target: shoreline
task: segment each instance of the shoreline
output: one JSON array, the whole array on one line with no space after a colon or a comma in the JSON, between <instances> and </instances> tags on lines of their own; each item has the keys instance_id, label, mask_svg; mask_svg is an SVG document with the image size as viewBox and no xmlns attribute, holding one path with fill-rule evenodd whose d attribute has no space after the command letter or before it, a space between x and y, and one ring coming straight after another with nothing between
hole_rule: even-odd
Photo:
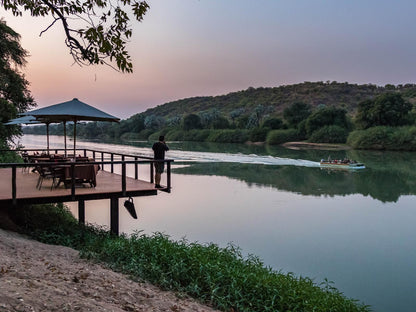
<instances>
[{"instance_id":1,"label":"shoreline","mask_svg":"<svg viewBox=\"0 0 416 312\"><path fill-rule=\"evenodd\" d=\"M0 311L90 311L94 312L111 311L117 312L130 311L219 312L185 295L174 292L162 290L148 282L134 281L126 275L111 270L103 265L79 257L79 252L71 248L57 245L48 245L29 238L16 232L0 229Z\"/></svg>"}]
</instances>

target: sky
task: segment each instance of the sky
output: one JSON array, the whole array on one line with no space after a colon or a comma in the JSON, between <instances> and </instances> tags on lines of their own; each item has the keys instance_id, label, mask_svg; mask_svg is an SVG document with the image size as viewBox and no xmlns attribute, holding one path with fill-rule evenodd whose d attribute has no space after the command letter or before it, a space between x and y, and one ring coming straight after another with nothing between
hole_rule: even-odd
<instances>
[{"instance_id":1,"label":"sky","mask_svg":"<svg viewBox=\"0 0 416 312\"><path fill-rule=\"evenodd\" d=\"M150 9L141 23L133 22L133 35L127 47L132 58L134 69L133 74L123 74L105 66L91 66L81 67L75 64L65 45L63 30L58 24L39 37L41 31L48 28L51 18L34 18L27 14L22 17L14 17L0 8L0 14L10 26L22 36L21 45L29 52L28 63L24 70L26 78L30 83L30 88L39 108L77 98L82 101L123 119L152 107L176 100L196 96L214 96L247 89L249 87L274 87L310 81L333 81L375 85L416 83L416 27L414 22L415 0L203 0L149 0Z\"/></svg>"}]
</instances>

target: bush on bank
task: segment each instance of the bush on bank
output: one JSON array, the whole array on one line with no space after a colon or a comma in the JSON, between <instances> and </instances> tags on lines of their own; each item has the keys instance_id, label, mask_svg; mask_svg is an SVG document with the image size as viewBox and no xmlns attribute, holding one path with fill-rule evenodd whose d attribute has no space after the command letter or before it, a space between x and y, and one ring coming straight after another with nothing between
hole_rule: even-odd
<instances>
[{"instance_id":1,"label":"bush on bank","mask_svg":"<svg viewBox=\"0 0 416 312\"><path fill-rule=\"evenodd\" d=\"M271 145L275 145L280 144L291 141L297 141L299 138L298 130L294 129L286 129L284 130L273 130L269 132L266 139L266 143Z\"/></svg>"},{"instance_id":2,"label":"bush on bank","mask_svg":"<svg viewBox=\"0 0 416 312\"><path fill-rule=\"evenodd\" d=\"M407 151L416 151L416 126L395 127L379 126L377 127L372 127L365 130L357 130L350 133L347 140L347 144L356 149L390 150Z\"/></svg>"},{"instance_id":3,"label":"bush on bank","mask_svg":"<svg viewBox=\"0 0 416 312\"><path fill-rule=\"evenodd\" d=\"M162 288L186 293L223 311L343 311L347 312L362 311L370 311L369 307L347 298L327 281L320 285L315 284L311 279L278 272L266 267L257 257L251 256L244 258L238 248L231 245L226 248L221 248L214 244L203 245L182 240L174 241L167 236L159 233L149 236L137 233L129 237L112 235L102 229L95 227L78 225L77 220L61 205L38 205L15 210L15 219L25 232L46 243L70 246L79 250L82 256L104 262L114 269L128 274L136 278L144 279Z\"/></svg>"},{"instance_id":4,"label":"bush on bank","mask_svg":"<svg viewBox=\"0 0 416 312\"><path fill-rule=\"evenodd\" d=\"M348 135L348 130L342 127L335 125L328 125L330 126L325 126L321 128L320 128L312 133L308 140L309 142L320 143L345 143L347 139Z\"/></svg>"}]
</instances>

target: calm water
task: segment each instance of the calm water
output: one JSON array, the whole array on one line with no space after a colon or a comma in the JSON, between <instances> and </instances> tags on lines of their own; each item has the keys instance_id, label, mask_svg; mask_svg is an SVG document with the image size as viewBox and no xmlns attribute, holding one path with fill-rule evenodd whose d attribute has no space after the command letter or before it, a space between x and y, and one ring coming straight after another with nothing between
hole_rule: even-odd
<instances>
[{"instance_id":1,"label":"calm water","mask_svg":"<svg viewBox=\"0 0 416 312\"><path fill-rule=\"evenodd\" d=\"M416 292L416 207L416 153L346 151L338 152L317 150L297 151L282 148L239 145L180 143L171 141L168 157L176 160L172 177L173 190L171 194L161 193L157 196L134 198L140 219L134 220L122 208L120 219L120 230L126 233L141 230L146 233L163 232L175 239L186 237L189 241L213 242L225 247L230 242L241 247L244 254L254 254L263 259L265 264L279 270L313 278L318 283L327 278L348 297L356 298L373 307L374 311L414 311L416 304L414 296ZM79 141L77 147L151 156L150 143L137 142L126 145ZM319 168L317 160L330 156L334 158L350 157L365 163L367 169L358 171L326 170ZM86 218L88 222L109 225L109 201L95 201L86 204ZM27 147L46 147L45 136L23 136L22 143ZM63 137L51 137L51 147L63 148ZM77 205L71 205L71 210L77 216Z\"/></svg>"}]
</instances>

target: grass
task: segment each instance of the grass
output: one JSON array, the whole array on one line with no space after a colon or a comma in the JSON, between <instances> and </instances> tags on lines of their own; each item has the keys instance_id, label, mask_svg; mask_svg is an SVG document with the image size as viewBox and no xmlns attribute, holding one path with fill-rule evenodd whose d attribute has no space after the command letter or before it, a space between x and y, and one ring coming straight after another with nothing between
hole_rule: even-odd
<instances>
[{"instance_id":1,"label":"grass","mask_svg":"<svg viewBox=\"0 0 416 312\"><path fill-rule=\"evenodd\" d=\"M173 241L166 235L159 233L148 235L137 232L130 236L115 236L101 228L79 225L76 219L61 205L40 205L28 207L22 207L14 211L14 219L26 233L45 243L69 246L79 250L82 257L101 261L113 269L128 274L137 279L146 280L164 289L185 293L203 302L223 311L341 311L347 312L362 311L370 311L370 308L352 299L347 298L335 288L327 280L319 285L307 277L297 277L290 273L282 273L265 266L259 258L254 256L243 257L239 248L230 244L227 248L221 248L215 244L199 244L185 240Z\"/></svg>"}]
</instances>

